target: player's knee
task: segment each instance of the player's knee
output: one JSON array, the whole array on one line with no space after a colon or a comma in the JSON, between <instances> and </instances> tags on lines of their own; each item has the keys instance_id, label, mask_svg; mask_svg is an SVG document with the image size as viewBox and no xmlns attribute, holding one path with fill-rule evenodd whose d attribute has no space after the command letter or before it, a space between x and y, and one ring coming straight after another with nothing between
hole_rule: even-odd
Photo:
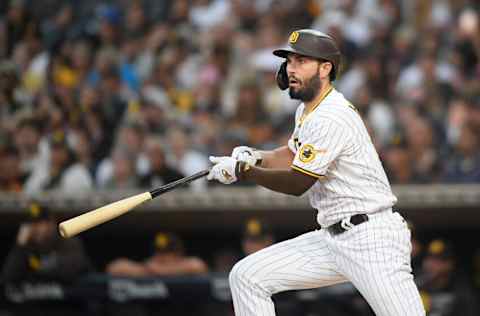
<instances>
[{"instance_id":1,"label":"player's knee","mask_svg":"<svg viewBox=\"0 0 480 316\"><path fill-rule=\"evenodd\" d=\"M255 292L262 296L269 296L273 294L266 289L265 289L261 281L256 278L251 272L252 272L251 266L253 262L243 259L236 263L230 272L229 277L229 282L231 289L248 288Z\"/></svg>"},{"instance_id":2,"label":"player's knee","mask_svg":"<svg viewBox=\"0 0 480 316\"><path fill-rule=\"evenodd\" d=\"M242 285L247 286L248 286L255 282L253 281L249 272L250 271L251 271L248 266L252 264L252 263L245 259L247 259L246 257L235 264L230 272L229 277L229 282L231 287L241 287Z\"/></svg>"},{"instance_id":3,"label":"player's knee","mask_svg":"<svg viewBox=\"0 0 480 316\"><path fill-rule=\"evenodd\" d=\"M241 260L235 264L231 270L229 274L229 282L231 287L234 288L240 286L245 277L242 273L243 266L244 264L244 260Z\"/></svg>"}]
</instances>

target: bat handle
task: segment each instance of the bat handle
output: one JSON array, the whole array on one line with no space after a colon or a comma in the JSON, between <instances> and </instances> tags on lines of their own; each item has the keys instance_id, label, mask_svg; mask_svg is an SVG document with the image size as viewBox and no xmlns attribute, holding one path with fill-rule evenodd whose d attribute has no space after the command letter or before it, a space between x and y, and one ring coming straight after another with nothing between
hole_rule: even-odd
<instances>
[{"instance_id":1,"label":"bat handle","mask_svg":"<svg viewBox=\"0 0 480 316\"><path fill-rule=\"evenodd\" d=\"M196 173L192 175L178 180L167 184L151 191L150 192L152 199L164 193L174 189L182 185L187 184L193 181L206 176L210 171L211 170L207 169Z\"/></svg>"}]
</instances>

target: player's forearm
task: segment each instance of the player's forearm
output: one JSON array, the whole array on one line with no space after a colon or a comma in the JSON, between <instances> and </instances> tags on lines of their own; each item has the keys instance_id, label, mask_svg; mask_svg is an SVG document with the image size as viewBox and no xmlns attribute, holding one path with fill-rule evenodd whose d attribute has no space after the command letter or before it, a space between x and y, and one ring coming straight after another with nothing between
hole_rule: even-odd
<instances>
[{"instance_id":1,"label":"player's forearm","mask_svg":"<svg viewBox=\"0 0 480 316\"><path fill-rule=\"evenodd\" d=\"M273 169L285 169L289 168L293 160L294 155L287 146L283 146L276 149L269 151L260 151L262 158L262 162L260 167L264 168Z\"/></svg>"},{"instance_id":2,"label":"player's forearm","mask_svg":"<svg viewBox=\"0 0 480 316\"><path fill-rule=\"evenodd\" d=\"M274 191L291 195L299 196L306 192L316 181L316 179L312 177L295 171L291 169L269 169L250 166L247 171L243 166L239 166L239 176L241 180L246 180L254 182L257 184Z\"/></svg>"}]
</instances>

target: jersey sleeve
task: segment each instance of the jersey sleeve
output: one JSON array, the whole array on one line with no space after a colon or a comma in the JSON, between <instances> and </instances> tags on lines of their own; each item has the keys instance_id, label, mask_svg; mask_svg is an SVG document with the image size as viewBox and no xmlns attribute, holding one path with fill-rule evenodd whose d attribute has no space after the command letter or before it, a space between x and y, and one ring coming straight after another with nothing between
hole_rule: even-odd
<instances>
[{"instance_id":1,"label":"jersey sleeve","mask_svg":"<svg viewBox=\"0 0 480 316\"><path fill-rule=\"evenodd\" d=\"M295 142L294 141L293 134L289 139L287 144L290 151L294 154L296 154Z\"/></svg>"},{"instance_id":2,"label":"jersey sleeve","mask_svg":"<svg viewBox=\"0 0 480 316\"><path fill-rule=\"evenodd\" d=\"M297 150L295 140L296 137L298 137L298 128L297 126L300 120L301 114L303 110L303 104L302 104L298 106L296 110L295 115L294 129L288 141L287 145L291 152L295 154Z\"/></svg>"},{"instance_id":3,"label":"jersey sleeve","mask_svg":"<svg viewBox=\"0 0 480 316\"><path fill-rule=\"evenodd\" d=\"M297 171L319 178L324 177L331 163L342 153L348 142L350 133L347 127L335 121L322 118L306 122L300 139L301 145L296 154L291 167Z\"/></svg>"}]
</instances>

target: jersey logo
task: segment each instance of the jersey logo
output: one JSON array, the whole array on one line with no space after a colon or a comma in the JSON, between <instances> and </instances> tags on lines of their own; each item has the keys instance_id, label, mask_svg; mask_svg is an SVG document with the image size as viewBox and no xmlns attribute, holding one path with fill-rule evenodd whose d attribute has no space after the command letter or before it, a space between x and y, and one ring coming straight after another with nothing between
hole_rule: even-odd
<instances>
[{"instance_id":1,"label":"jersey logo","mask_svg":"<svg viewBox=\"0 0 480 316\"><path fill-rule=\"evenodd\" d=\"M313 146L308 144L304 144L300 149L300 153L299 158L301 162L306 163L310 162L311 161L315 158L316 154L316 152Z\"/></svg>"},{"instance_id":2,"label":"jersey logo","mask_svg":"<svg viewBox=\"0 0 480 316\"><path fill-rule=\"evenodd\" d=\"M299 35L300 34L296 31L292 32L289 38L289 43L291 43L292 44L297 42Z\"/></svg>"}]
</instances>

